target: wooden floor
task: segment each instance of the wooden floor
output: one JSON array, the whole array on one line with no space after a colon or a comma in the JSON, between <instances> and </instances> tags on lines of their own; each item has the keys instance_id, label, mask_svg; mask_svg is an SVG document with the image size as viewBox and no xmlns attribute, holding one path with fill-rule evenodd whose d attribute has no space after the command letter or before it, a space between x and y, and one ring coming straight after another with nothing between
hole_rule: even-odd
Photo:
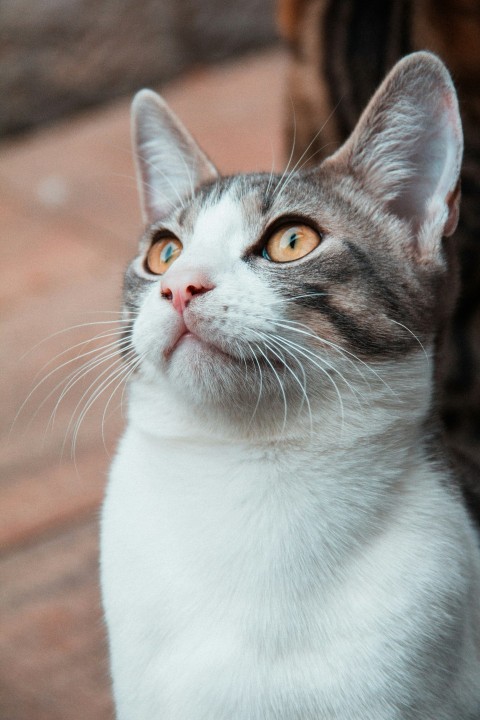
<instances>
[{"instance_id":1,"label":"wooden floor","mask_svg":"<svg viewBox=\"0 0 480 720\"><path fill-rule=\"evenodd\" d=\"M110 456L122 424L122 386L106 406L118 382L113 357L80 372L82 364L95 359L115 338L114 312L118 310L122 270L133 253L141 227L130 153L128 103L121 102L25 139L0 146L0 311L1 326L0 433L0 720L105 720L114 717L109 686L107 654L98 587L98 515ZM277 166L282 156L284 59L280 51L272 51L220 68L198 71L164 90L165 96L222 171L271 170L273 154ZM78 429L76 425L89 399L93 401ZM104 381L104 393L95 400L95 393Z\"/></svg>"}]
</instances>

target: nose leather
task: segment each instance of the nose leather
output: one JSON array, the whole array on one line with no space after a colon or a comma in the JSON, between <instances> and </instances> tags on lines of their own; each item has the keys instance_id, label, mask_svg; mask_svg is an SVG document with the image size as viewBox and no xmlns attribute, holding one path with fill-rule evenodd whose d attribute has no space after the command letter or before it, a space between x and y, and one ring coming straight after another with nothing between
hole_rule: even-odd
<instances>
[{"instance_id":1,"label":"nose leather","mask_svg":"<svg viewBox=\"0 0 480 720\"><path fill-rule=\"evenodd\" d=\"M168 277L163 277L160 282L161 294L164 298L171 301L173 306L178 313L182 314L192 298L196 295L203 294L213 289L213 285L205 280L200 273L193 271L174 272Z\"/></svg>"}]
</instances>

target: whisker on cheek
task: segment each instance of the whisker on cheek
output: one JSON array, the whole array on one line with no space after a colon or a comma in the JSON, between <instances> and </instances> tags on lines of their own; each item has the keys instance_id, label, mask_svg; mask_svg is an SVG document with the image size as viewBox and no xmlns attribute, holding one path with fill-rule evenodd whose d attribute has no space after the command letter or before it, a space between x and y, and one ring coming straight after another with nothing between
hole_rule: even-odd
<instances>
[{"instance_id":1,"label":"whisker on cheek","mask_svg":"<svg viewBox=\"0 0 480 720\"><path fill-rule=\"evenodd\" d=\"M125 372L125 366L122 364L119 368L116 361L98 375L83 394L74 409L66 430L64 442L62 448L62 456L64 451L67 438L72 430L71 458L75 459L76 448L79 431L83 421L90 409L96 401L111 384L121 375ZM132 349L129 360L133 360L136 356ZM105 378L99 382L103 376ZM78 412L78 417L75 419Z\"/></svg>"},{"instance_id":2,"label":"whisker on cheek","mask_svg":"<svg viewBox=\"0 0 480 720\"><path fill-rule=\"evenodd\" d=\"M273 335L264 333L259 333L265 346L281 361L292 376L294 380L301 390L302 401L298 410L299 415L303 409L303 405L306 403L308 409L310 424L310 430L313 434L313 420L312 411L307 391L306 382L306 375L303 365L295 354L287 348ZM273 348L277 347L280 352L284 351L292 357L300 368L303 376L303 384L299 379L297 375L286 361L283 355L279 355L277 351Z\"/></svg>"}]
</instances>

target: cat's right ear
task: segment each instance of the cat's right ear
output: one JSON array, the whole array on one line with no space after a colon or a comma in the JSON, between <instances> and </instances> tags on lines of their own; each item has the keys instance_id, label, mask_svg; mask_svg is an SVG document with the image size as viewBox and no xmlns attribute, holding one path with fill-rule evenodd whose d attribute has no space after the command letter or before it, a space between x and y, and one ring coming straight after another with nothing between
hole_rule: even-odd
<instances>
[{"instance_id":1,"label":"cat's right ear","mask_svg":"<svg viewBox=\"0 0 480 720\"><path fill-rule=\"evenodd\" d=\"M132 137L143 218L146 224L152 224L163 218L176 206L184 204L199 185L217 178L218 172L162 98L153 91L144 89L137 93L132 104Z\"/></svg>"},{"instance_id":2,"label":"cat's right ear","mask_svg":"<svg viewBox=\"0 0 480 720\"><path fill-rule=\"evenodd\" d=\"M394 214L409 223L417 249L424 253L438 253L440 249L439 237L453 234L458 221L460 192L459 177L463 146L462 130L455 88L446 68L439 58L428 52L418 52L407 56L397 63L372 98L349 139L325 164L347 169L355 177Z\"/></svg>"}]
</instances>

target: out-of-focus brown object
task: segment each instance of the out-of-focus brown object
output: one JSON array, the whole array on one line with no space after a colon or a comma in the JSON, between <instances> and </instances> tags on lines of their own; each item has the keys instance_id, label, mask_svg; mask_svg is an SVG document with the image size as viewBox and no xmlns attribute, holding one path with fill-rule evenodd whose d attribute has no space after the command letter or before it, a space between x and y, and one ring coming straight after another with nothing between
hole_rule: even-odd
<instances>
[{"instance_id":1,"label":"out-of-focus brown object","mask_svg":"<svg viewBox=\"0 0 480 720\"><path fill-rule=\"evenodd\" d=\"M196 65L214 62L260 47L276 39L274 23L274 0L175 0L1 0L0 9L0 136L26 130L112 98L131 93L144 86L163 82Z\"/></svg>"},{"instance_id":2,"label":"out-of-focus brown object","mask_svg":"<svg viewBox=\"0 0 480 720\"><path fill-rule=\"evenodd\" d=\"M462 174L462 206L459 226L455 236L460 258L460 295L438 361L439 388L438 397L445 430L445 440L454 457L459 460L465 477L465 492L474 511L480 518L480 81L480 0L278 0L278 24L290 50L289 96L286 101L286 153L288 158L293 145L292 163L312 165L333 152L348 136L369 99L384 76L400 57L415 50L429 50L438 54L449 67L458 91L465 136L465 150Z\"/></svg>"}]
</instances>

